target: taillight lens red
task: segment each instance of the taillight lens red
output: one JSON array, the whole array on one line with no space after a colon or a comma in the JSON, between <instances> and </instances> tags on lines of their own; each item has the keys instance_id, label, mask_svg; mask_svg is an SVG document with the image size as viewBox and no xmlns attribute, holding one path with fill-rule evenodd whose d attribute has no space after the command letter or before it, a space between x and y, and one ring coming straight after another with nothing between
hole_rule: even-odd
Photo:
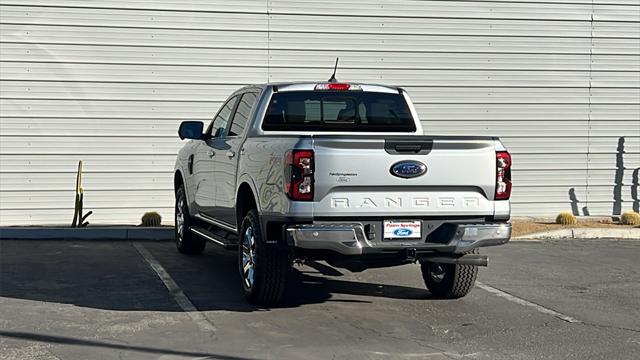
<instances>
[{"instance_id":1,"label":"taillight lens red","mask_svg":"<svg viewBox=\"0 0 640 360\"><path fill-rule=\"evenodd\" d=\"M361 90L360 86L356 84L342 83L320 83L315 85L315 90L325 90L340 91L357 90Z\"/></svg>"},{"instance_id":2,"label":"taillight lens red","mask_svg":"<svg viewBox=\"0 0 640 360\"><path fill-rule=\"evenodd\" d=\"M350 84L344 83L329 83L328 85L328 89L331 90L349 90L350 86Z\"/></svg>"},{"instance_id":3,"label":"taillight lens red","mask_svg":"<svg viewBox=\"0 0 640 360\"><path fill-rule=\"evenodd\" d=\"M313 200L314 186L314 154L313 150L291 150L286 152L284 168L285 169L284 180L285 191L290 199L298 201L309 201Z\"/></svg>"},{"instance_id":4,"label":"taillight lens red","mask_svg":"<svg viewBox=\"0 0 640 360\"><path fill-rule=\"evenodd\" d=\"M511 171L512 162L511 157L509 153L505 151L496 152L496 181L495 200L506 200L510 198L512 188Z\"/></svg>"}]
</instances>

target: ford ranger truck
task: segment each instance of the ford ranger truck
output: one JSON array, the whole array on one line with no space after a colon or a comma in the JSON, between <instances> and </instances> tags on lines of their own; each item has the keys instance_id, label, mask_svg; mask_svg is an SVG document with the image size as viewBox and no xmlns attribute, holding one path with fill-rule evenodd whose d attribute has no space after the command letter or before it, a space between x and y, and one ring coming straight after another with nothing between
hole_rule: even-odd
<instances>
[{"instance_id":1,"label":"ford ranger truck","mask_svg":"<svg viewBox=\"0 0 640 360\"><path fill-rule=\"evenodd\" d=\"M323 82L319 83L283 83L249 86L239 89L228 98L210 123L184 121L179 128L180 139L189 139L178 153L175 169L175 236L177 249L184 254L201 254L207 241L237 252L241 286L249 302L257 304L274 304L282 300L288 273L294 261L322 260L332 266L353 271L418 263L426 286L434 298L460 298L473 288L479 266L487 266L487 257L478 253L478 248L506 243L510 238L511 156L498 138L482 136L436 136L424 133L416 111L406 91L401 88L369 84Z\"/></svg>"}]
</instances>

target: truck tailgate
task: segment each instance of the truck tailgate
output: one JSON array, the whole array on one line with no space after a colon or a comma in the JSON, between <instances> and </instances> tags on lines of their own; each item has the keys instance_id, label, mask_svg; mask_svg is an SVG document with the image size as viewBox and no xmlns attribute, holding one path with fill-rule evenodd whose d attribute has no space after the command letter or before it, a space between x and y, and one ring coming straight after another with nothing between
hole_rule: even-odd
<instances>
[{"instance_id":1,"label":"truck tailgate","mask_svg":"<svg viewBox=\"0 0 640 360\"><path fill-rule=\"evenodd\" d=\"M315 197L313 207L313 217L388 217L392 215L397 218L436 216L490 216L494 214L494 196L496 177L496 140L492 138L466 137L391 136L350 136L315 135L312 140L315 153ZM416 161L426 165L426 172L420 176L405 178L392 174L392 167L401 161Z\"/></svg>"}]
</instances>

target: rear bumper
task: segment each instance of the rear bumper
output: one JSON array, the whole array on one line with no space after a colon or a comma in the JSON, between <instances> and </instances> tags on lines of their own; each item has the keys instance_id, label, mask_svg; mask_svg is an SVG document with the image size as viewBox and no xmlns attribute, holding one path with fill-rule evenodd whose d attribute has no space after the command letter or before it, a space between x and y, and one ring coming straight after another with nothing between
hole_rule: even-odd
<instances>
[{"instance_id":1,"label":"rear bumper","mask_svg":"<svg viewBox=\"0 0 640 360\"><path fill-rule=\"evenodd\" d=\"M318 225L312 224L294 225L287 228L288 239L296 248L312 250L329 250L344 255L360 255L370 253L383 253L393 251L414 250L418 253L436 252L462 254L479 247L500 245L509 241L512 229L510 223L462 224L455 224L456 228L452 233L452 238L443 243L422 242L400 243L390 241L382 242L375 242L368 240L362 224L355 223L351 224L340 223L338 224L326 224Z\"/></svg>"}]
</instances>

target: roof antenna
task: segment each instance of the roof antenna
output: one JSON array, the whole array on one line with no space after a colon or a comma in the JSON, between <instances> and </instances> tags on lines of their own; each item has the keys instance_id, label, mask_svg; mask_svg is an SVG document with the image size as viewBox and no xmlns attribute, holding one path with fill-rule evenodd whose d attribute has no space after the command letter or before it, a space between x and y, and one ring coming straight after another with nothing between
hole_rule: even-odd
<instances>
[{"instance_id":1,"label":"roof antenna","mask_svg":"<svg viewBox=\"0 0 640 360\"><path fill-rule=\"evenodd\" d=\"M334 71L332 75L328 81L328 82L333 83L337 82L337 80L335 76L336 74L338 62L339 58L337 56L334 68Z\"/></svg>"}]
</instances>

